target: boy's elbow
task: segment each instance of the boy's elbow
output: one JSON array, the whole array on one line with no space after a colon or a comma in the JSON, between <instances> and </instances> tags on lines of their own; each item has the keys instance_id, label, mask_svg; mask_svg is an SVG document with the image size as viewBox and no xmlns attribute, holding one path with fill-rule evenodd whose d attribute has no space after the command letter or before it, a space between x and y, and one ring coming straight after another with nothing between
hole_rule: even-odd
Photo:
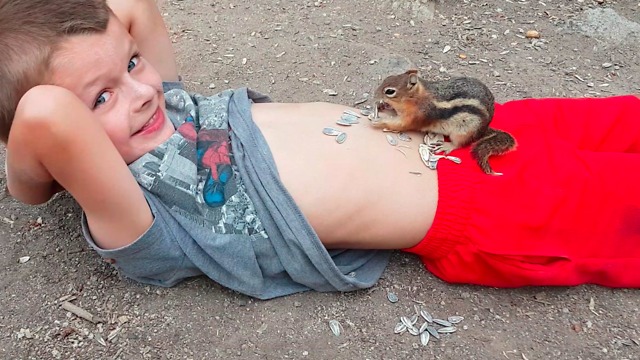
<instances>
[{"instance_id":1,"label":"boy's elbow","mask_svg":"<svg viewBox=\"0 0 640 360\"><path fill-rule=\"evenodd\" d=\"M30 205L38 205L43 204L50 200L53 195L53 191L44 187L37 188L33 187L27 189L20 186L13 186L9 180L6 189L5 187L5 192L8 192L12 197L21 202Z\"/></svg>"}]
</instances>

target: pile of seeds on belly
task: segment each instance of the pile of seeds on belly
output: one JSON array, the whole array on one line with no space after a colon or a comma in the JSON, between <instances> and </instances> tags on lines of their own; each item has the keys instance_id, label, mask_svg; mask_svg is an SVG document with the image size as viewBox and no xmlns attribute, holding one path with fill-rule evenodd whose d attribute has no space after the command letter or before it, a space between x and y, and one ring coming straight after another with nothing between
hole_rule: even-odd
<instances>
[{"instance_id":1,"label":"pile of seeds on belly","mask_svg":"<svg viewBox=\"0 0 640 360\"><path fill-rule=\"evenodd\" d=\"M341 116L336 122L336 124L347 127L352 125L359 124L361 116L358 114L350 110L345 110ZM340 144L344 143L347 138L347 134L335 128L329 127L325 127L322 131L324 135L332 136L336 136L336 141ZM361 110L363 111L363 115L366 110Z\"/></svg>"},{"instance_id":2,"label":"pile of seeds on belly","mask_svg":"<svg viewBox=\"0 0 640 360\"><path fill-rule=\"evenodd\" d=\"M438 161L443 158L459 164L462 161L456 157L445 155L437 155L438 149L444 142L444 137L441 135L427 133L424 137L424 143L419 144L419 154L423 162L429 169L434 170L436 169ZM366 109L361 109L359 114L350 110L344 110L341 116L335 123L346 128L359 123L362 115L371 121L375 121L379 119L376 106L373 111ZM383 129L387 142L406 157L407 155L401 148L411 149L412 148L399 142L411 142L412 138L408 134L401 132L396 132ZM347 139L347 134L337 128L331 127L326 127L321 131L328 136L335 136L336 143L343 144ZM417 171L410 171L411 174L418 175L422 174ZM393 134L397 135L394 138Z\"/></svg>"},{"instance_id":3,"label":"pile of seeds on belly","mask_svg":"<svg viewBox=\"0 0 640 360\"><path fill-rule=\"evenodd\" d=\"M430 313L421 306L416 304L414 307L415 313L410 316L401 316L399 322L395 325L394 334L400 334L407 333L413 336L418 336L422 345L426 347L432 337L440 340L442 335L454 333L458 330L457 324L461 323L465 318L458 315L448 316L446 320L438 318L434 318ZM342 332L342 325L336 320L329 320L329 326L332 332L336 336L340 336ZM399 300L396 294L392 292L388 292L387 297L390 302L395 303ZM424 322L418 327L419 320Z\"/></svg>"}]
</instances>

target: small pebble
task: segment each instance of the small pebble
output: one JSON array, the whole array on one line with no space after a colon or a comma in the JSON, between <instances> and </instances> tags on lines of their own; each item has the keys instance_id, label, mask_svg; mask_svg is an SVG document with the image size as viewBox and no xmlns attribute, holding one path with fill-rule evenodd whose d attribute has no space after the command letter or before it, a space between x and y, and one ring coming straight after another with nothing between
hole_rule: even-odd
<instances>
[{"instance_id":1,"label":"small pebble","mask_svg":"<svg viewBox=\"0 0 640 360\"><path fill-rule=\"evenodd\" d=\"M530 39L535 39L540 38L540 35L538 31L534 30L530 30L526 32L525 36Z\"/></svg>"}]
</instances>

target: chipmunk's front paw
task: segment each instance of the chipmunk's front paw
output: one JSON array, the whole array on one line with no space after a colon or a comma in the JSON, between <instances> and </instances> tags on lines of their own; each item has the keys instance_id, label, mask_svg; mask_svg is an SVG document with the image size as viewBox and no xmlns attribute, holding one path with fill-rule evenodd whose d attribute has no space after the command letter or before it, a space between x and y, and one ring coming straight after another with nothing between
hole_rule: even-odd
<instances>
[{"instance_id":1,"label":"chipmunk's front paw","mask_svg":"<svg viewBox=\"0 0 640 360\"><path fill-rule=\"evenodd\" d=\"M376 128L391 131L404 131L405 127L402 122L400 118L396 117L380 119L379 120L371 122L371 125Z\"/></svg>"},{"instance_id":2,"label":"chipmunk's front paw","mask_svg":"<svg viewBox=\"0 0 640 360\"><path fill-rule=\"evenodd\" d=\"M457 148L450 142L444 142L444 143L437 145L434 148L434 152L437 153L442 152L447 155Z\"/></svg>"},{"instance_id":3,"label":"chipmunk's front paw","mask_svg":"<svg viewBox=\"0 0 640 360\"><path fill-rule=\"evenodd\" d=\"M387 123L385 120L381 120L380 119L376 120L372 120L371 122L371 126L378 129L383 129L387 127Z\"/></svg>"}]
</instances>

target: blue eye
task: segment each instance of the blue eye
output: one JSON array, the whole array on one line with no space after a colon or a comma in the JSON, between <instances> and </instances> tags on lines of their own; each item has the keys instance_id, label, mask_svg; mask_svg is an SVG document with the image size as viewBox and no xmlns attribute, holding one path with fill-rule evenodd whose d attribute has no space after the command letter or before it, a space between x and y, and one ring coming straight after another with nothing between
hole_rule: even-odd
<instances>
[{"instance_id":1,"label":"blue eye","mask_svg":"<svg viewBox=\"0 0 640 360\"><path fill-rule=\"evenodd\" d=\"M138 55L134 55L130 60L128 66L128 72L131 72L138 64L140 60Z\"/></svg>"},{"instance_id":2,"label":"blue eye","mask_svg":"<svg viewBox=\"0 0 640 360\"><path fill-rule=\"evenodd\" d=\"M94 104L94 109L102 105L108 101L111 95L109 92L105 91L101 93L100 94Z\"/></svg>"}]
</instances>

